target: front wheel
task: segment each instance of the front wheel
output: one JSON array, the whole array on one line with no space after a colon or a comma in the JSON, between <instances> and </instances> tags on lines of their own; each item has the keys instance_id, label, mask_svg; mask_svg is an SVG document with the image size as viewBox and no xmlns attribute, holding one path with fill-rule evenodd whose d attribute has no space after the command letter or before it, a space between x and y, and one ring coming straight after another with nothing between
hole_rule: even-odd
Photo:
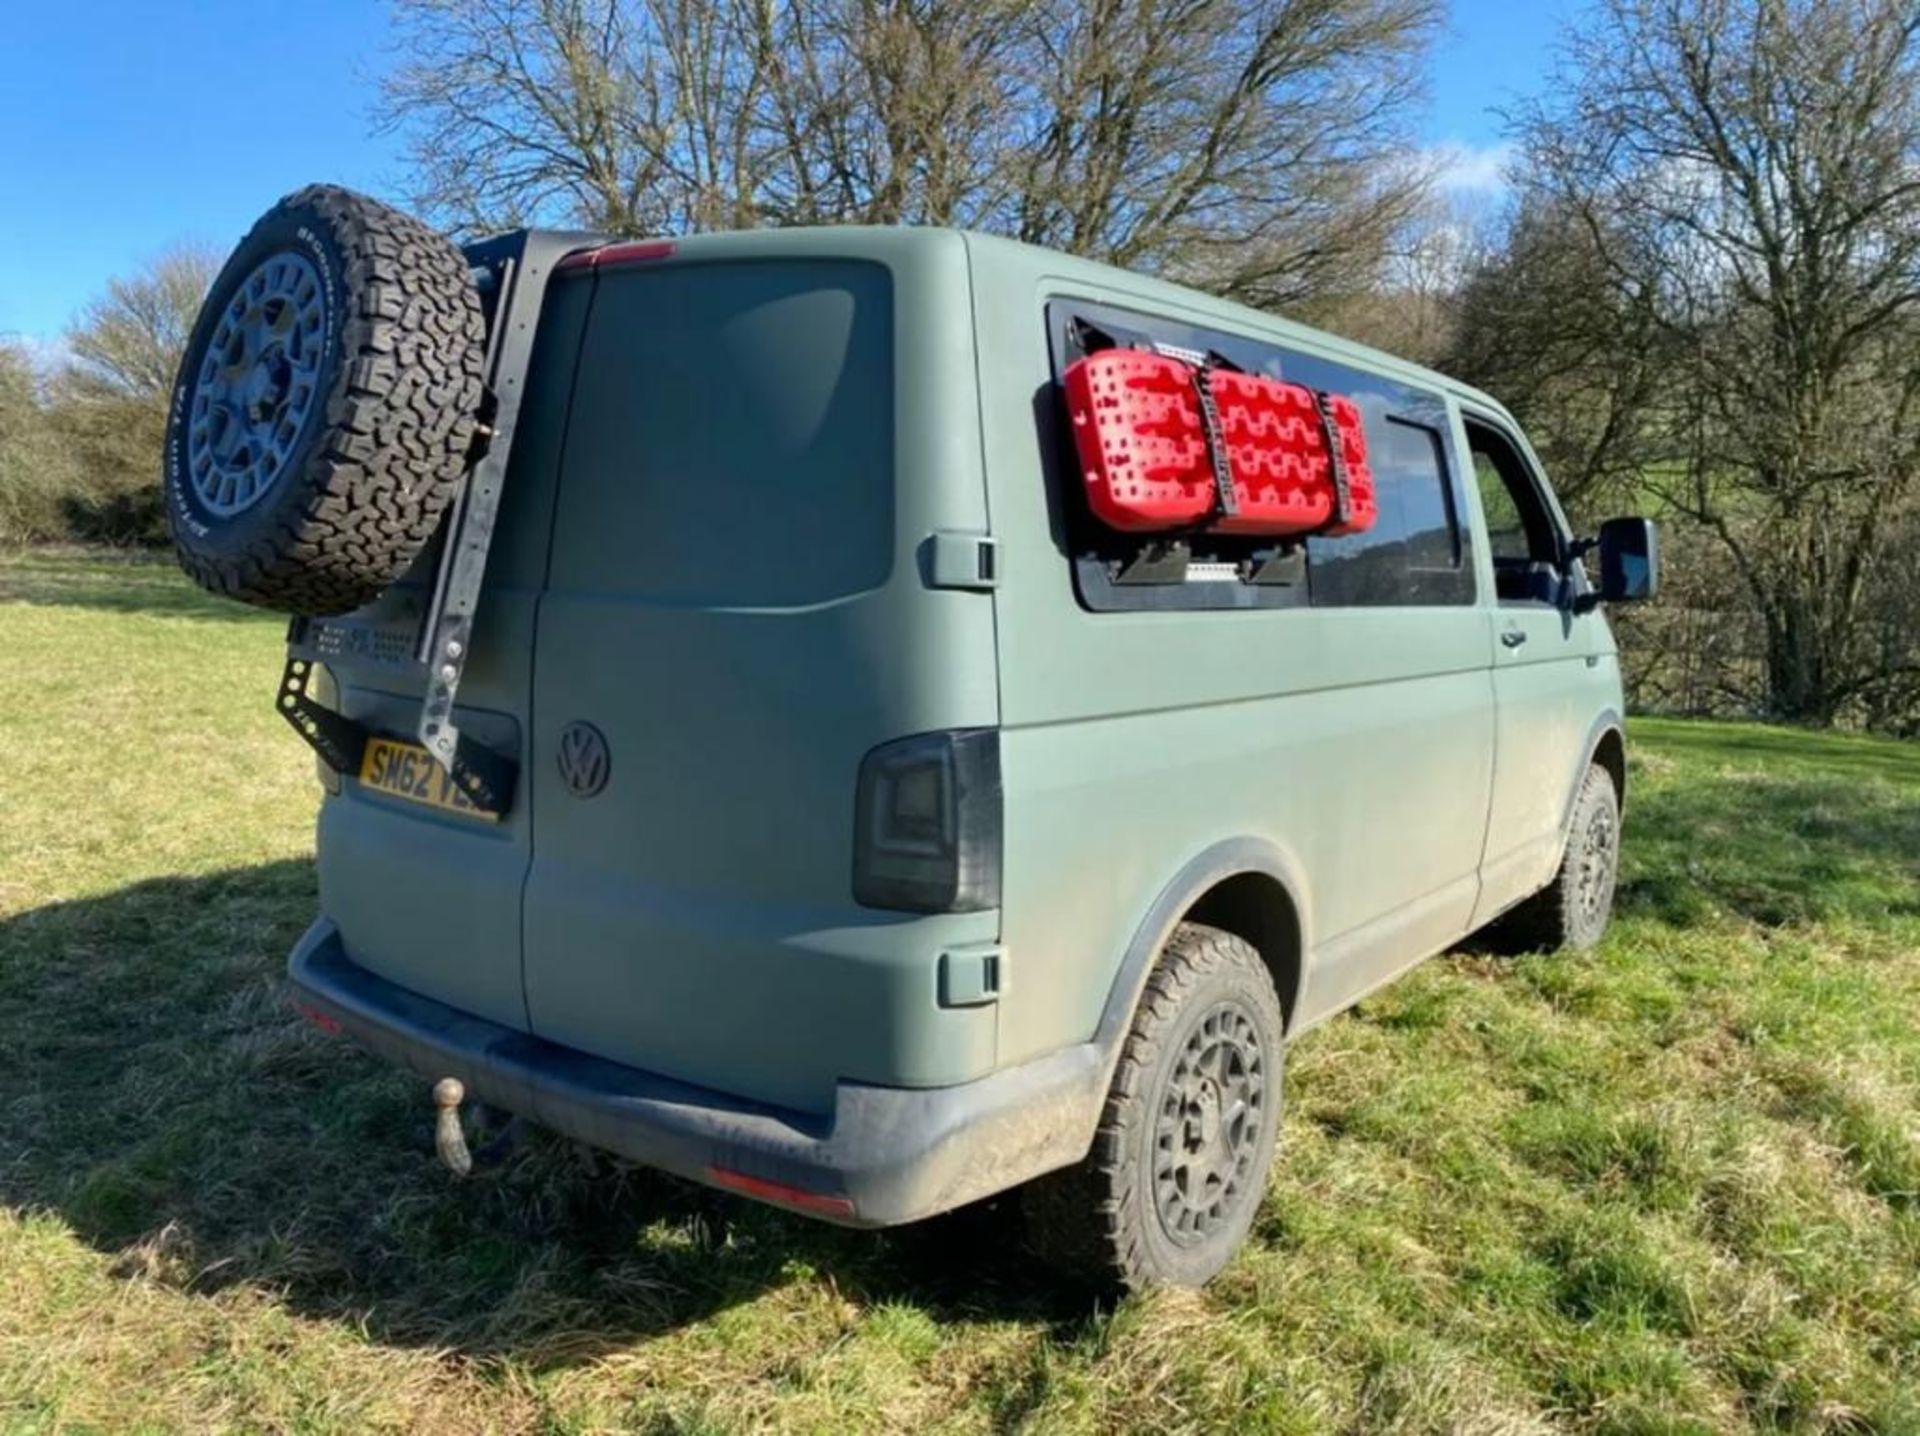
<instances>
[{"instance_id":1,"label":"front wheel","mask_svg":"<svg viewBox=\"0 0 1920 1436\"><path fill-rule=\"evenodd\" d=\"M1499 938L1517 951L1588 951L1599 943L1610 921L1618 874L1620 821L1619 799L1612 776L1598 763L1589 766L1577 795L1560 868L1546 888L1520 904L1498 923Z\"/></svg>"},{"instance_id":2,"label":"front wheel","mask_svg":"<svg viewBox=\"0 0 1920 1436\"><path fill-rule=\"evenodd\" d=\"M1196 924L1182 924L1171 935L1150 977L1119 1060L1092 1149L1078 1165L1035 1180L1021 1191L1029 1238L1042 1257L1069 1275L1106 1287L1134 1290L1153 1284L1199 1287L1220 1272L1245 1240L1266 1184L1279 1126L1284 1030L1282 1012L1269 974L1256 949L1238 936Z\"/></svg>"}]
</instances>

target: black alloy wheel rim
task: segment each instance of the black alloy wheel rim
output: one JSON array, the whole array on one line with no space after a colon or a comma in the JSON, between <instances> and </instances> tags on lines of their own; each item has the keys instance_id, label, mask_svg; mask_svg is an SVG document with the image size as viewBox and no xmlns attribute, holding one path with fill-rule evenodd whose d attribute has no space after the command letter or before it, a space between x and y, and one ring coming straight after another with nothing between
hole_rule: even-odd
<instances>
[{"instance_id":1,"label":"black alloy wheel rim","mask_svg":"<svg viewBox=\"0 0 1920 1436\"><path fill-rule=\"evenodd\" d=\"M1200 1244L1232 1221L1249 1186L1260 1177L1252 1168L1260 1143L1268 1101L1267 1071L1255 1020L1241 1004L1229 999L1215 1004L1192 1029L1167 1078L1155 1120L1153 1192L1161 1229L1181 1247Z\"/></svg>"}]
</instances>

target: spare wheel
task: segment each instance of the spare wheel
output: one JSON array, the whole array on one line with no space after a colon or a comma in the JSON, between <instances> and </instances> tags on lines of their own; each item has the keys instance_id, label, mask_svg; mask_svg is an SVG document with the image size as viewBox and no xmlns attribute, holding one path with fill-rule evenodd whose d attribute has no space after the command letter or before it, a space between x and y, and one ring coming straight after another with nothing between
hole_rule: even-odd
<instances>
[{"instance_id":1,"label":"spare wheel","mask_svg":"<svg viewBox=\"0 0 1920 1436\"><path fill-rule=\"evenodd\" d=\"M173 390L162 472L165 504L179 561L203 588L261 606L301 614L338 614L364 605L403 572L434 533L467 465L481 406L484 322L468 265L453 242L404 213L340 187L311 185L283 199L254 225L220 272L198 316Z\"/></svg>"}]
</instances>

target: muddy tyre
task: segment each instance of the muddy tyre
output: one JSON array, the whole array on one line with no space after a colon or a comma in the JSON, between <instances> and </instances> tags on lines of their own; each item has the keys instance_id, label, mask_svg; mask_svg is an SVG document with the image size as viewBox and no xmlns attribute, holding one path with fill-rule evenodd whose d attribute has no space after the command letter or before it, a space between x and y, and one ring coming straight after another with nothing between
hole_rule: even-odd
<instances>
[{"instance_id":1,"label":"muddy tyre","mask_svg":"<svg viewBox=\"0 0 1920 1436\"><path fill-rule=\"evenodd\" d=\"M182 567L205 589L263 607L302 614L340 613L362 606L403 573L435 531L469 459L482 400L483 317L465 260L452 242L407 215L343 188L313 185L288 196L259 220L230 257L211 289L190 336L172 397L164 455L164 504Z\"/></svg>"},{"instance_id":2,"label":"muddy tyre","mask_svg":"<svg viewBox=\"0 0 1920 1436\"><path fill-rule=\"evenodd\" d=\"M1040 1178L1020 1190L1028 1238L1038 1255L1068 1277L1102 1290L1136 1290L1155 1284L1198 1287L1216 1276L1243 1243L1264 1193L1278 1132L1284 1048L1282 1011L1266 966L1253 946L1226 931L1185 923L1171 935L1147 983L1115 1072L1092 1149L1078 1165Z\"/></svg>"},{"instance_id":3,"label":"muddy tyre","mask_svg":"<svg viewBox=\"0 0 1920 1436\"><path fill-rule=\"evenodd\" d=\"M1517 906L1497 921L1492 933L1496 949L1513 952L1588 951L1599 943L1610 921L1617 882L1619 854L1620 804L1613 777L1597 762L1587 769L1575 801L1561 865L1549 885Z\"/></svg>"}]
</instances>

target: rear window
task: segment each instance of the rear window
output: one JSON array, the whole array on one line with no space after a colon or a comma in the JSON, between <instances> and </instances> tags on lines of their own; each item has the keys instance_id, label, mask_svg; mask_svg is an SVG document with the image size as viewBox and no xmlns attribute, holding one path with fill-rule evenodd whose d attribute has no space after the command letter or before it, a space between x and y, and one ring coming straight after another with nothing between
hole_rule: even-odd
<instances>
[{"instance_id":1,"label":"rear window","mask_svg":"<svg viewBox=\"0 0 1920 1436\"><path fill-rule=\"evenodd\" d=\"M893 555L892 299L889 274L880 266L854 261L744 261L619 270L602 275L580 357L554 540L555 586L717 606L789 606L827 601L885 583Z\"/></svg>"}]
</instances>

